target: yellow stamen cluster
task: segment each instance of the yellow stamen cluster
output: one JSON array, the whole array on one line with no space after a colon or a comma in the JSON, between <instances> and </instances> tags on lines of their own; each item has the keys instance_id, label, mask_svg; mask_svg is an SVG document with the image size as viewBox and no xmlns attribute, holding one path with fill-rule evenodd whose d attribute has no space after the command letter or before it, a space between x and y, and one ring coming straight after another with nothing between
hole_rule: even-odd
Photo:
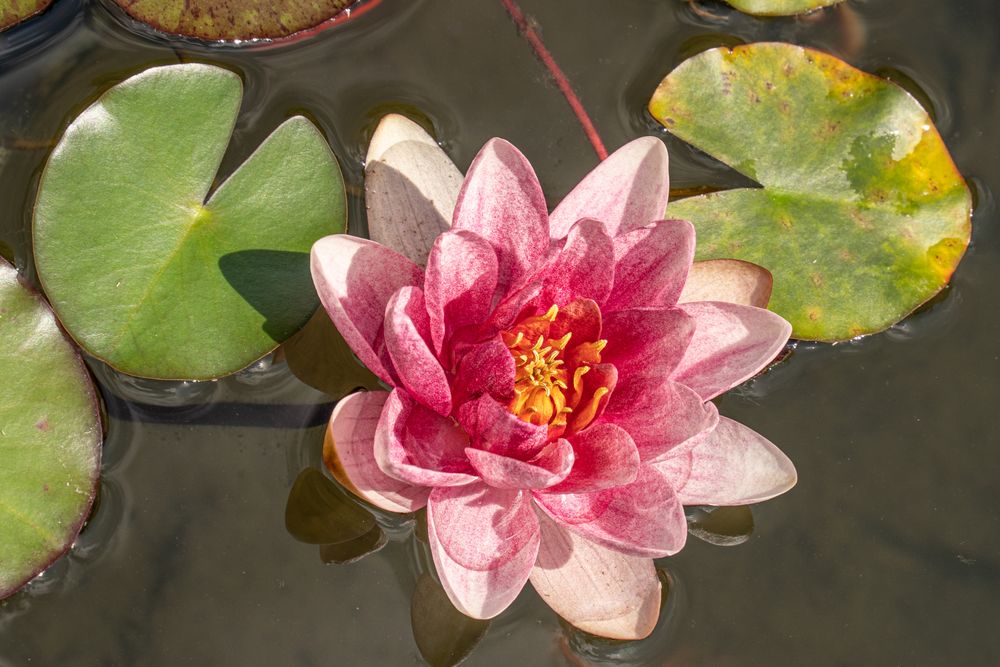
<instances>
[{"instance_id":1,"label":"yellow stamen cluster","mask_svg":"<svg viewBox=\"0 0 1000 667\"><path fill-rule=\"evenodd\" d=\"M543 315L530 318L515 335L508 337L506 342L515 360L516 371L515 382L515 395L510 404L511 411L523 420L536 425L548 425L554 429L565 428L575 409L583 410L581 416L588 423L592 420L599 401L607 393L607 389L594 391L593 399L580 405L584 387L583 377L591 370L589 365L579 364L572 370L572 378L564 360L573 332L568 332L558 339L551 339L540 333L533 341L526 336L525 331L548 330L548 325L555 320L558 314L558 306L553 306ZM584 344L599 360L599 353L607 342L603 340Z\"/></svg>"}]
</instances>

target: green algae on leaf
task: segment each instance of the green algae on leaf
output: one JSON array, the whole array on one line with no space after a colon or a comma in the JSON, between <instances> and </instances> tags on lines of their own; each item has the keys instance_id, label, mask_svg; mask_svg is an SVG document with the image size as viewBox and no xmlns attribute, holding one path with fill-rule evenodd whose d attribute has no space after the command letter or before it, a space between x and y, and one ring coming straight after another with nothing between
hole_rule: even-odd
<instances>
[{"instance_id":1,"label":"green algae on leaf","mask_svg":"<svg viewBox=\"0 0 1000 667\"><path fill-rule=\"evenodd\" d=\"M94 499L99 470L102 435L96 396L88 371L78 353L62 333L51 310L40 296L20 283L15 268L0 259L0 379L0 492L0 600L17 590L68 550L83 524Z\"/></svg>"},{"instance_id":2,"label":"green algae on leaf","mask_svg":"<svg viewBox=\"0 0 1000 667\"><path fill-rule=\"evenodd\" d=\"M295 0L114 0L118 5L133 18L163 32L196 38L208 41L229 41L282 38L316 26L354 4L355 0L312 0L308 2Z\"/></svg>"},{"instance_id":3,"label":"green algae on leaf","mask_svg":"<svg viewBox=\"0 0 1000 667\"><path fill-rule=\"evenodd\" d=\"M735 258L757 263L771 271L775 279L770 308L792 322L794 338L833 342L880 331L897 322L939 292L948 282L970 240L971 195L926 111L907 93L890 82L858 70L827 54L787 44L760 43L706 51L682 63L662 81L648 106L652 115L674 134L763 185L693 197L669 204L668 217L691 219L698 231L698 259Z\"/></svg>"},{"instance_id":4,"label":"green algae on leaf","mask_svg":"<svg viewBox=\"0 0 1000 667\"><path fill-rule=\"evenodd\" d=\"M63 325L86 351L128 374L165 379L208 379L235 372L272 350L304 325L318 305L308 267L308 253L315 239L345 230L346 207L343 182L337 162L321 133L304 117L294 117L281 124L229 178L208 196L234 126L242 94L240 78L227 70L198 63L152 68L112 88L71 123L49 159L40 183L34 223L34 252L41 282Z\"/></svg>"},{"instance_id":5,"label":"green algae on leaf","mask_svg":"<svg viewBox=\"0 0 1000 667\"><path fill-rule=\"evenodd\" d=\"M52 2L52 0L0 0L0 31L13 26L45 10Z\"/></svg>"},{"instance_id":6,"label":"green algae on leaf","mask_svg":"<svg viewBox=\"0 0 1000 667\"><path fill-rule=\"evenodd\" d=\"M739 11L749 14L761 16L786 16L804 13L839 3L844 0L724 0Z\"/></svg>"}]
</instances>

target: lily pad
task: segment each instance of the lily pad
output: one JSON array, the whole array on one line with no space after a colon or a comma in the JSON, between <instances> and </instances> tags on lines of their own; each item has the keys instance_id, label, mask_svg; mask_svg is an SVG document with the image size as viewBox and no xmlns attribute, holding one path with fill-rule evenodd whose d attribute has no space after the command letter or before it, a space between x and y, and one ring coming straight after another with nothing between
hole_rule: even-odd
<instances>
[{"instance_id":1,"label":"lily pad","mask_svg":"<svg viewBox=\"0 0 1000 667\"><path fill-rule=\"evenodd\" d=\"M0 31L15 25L28 18L45 10L52 2L52 0L0 0Z\"/></svg>"},{"instance_id":2,"label":"lily pad","mask_svg":"<svg viewBox=\"0 0 1000 667\"><path fill-rule=\"evenodd\" d=\"M761 16L785 16L805 13L810 11L840 3L844 0L726 0L726 2L738 10L744 13Z\"/></svg>"},{"instance_id":3,"label":"lily pad","mask_svg":"<svg viewBox=\"0 0 1000 667\"><path fill-rule=\"evenodd\" d=\"M50 157L40 183L34 223L34 251L40 279L61 322L86 351L127 374L168 379L208 379L235 372L271 351L305 324L318 305L308 267L310 246L320 237L345 230L346 206L342 175L326 140L308 120L296 116L281 124L241 166L206 199L233 130L243 90L239 77L227 70L199 63L152 68L110 89L71 123Z\"/></svg>"},{"instance_id":4,"label":"lily pad","mask_svg":"<svg viewBox=\"0 0 1000 667\"><path fill-rule=\"evenodd\" d=\"M102 434L95 390L81 358L59 328L54 315L41 297L20 283L15 268L0 259L0 384L0 599L12 594L69 549L85 520L95 495L100 461Z\"/></svg>"},{"instance_id":5,"label":"lily pad","mask_svg":"<svg viewBox=\"0 0 1000 667\"><path fill-rule=\"evenodd\" d=\"M673 202L668 206L668 217L691 219L698 231L698 259L738 258L770 269L775 279L770 308L792 322L794 338L835 341L884 330L935 295L947 284L970 240L971 195L926 111L908 93L890 82L858 70L827 54L787 44L760 43L706 51L682 63L664 79L650 101L649 110L668 130L764 186L709 194Z\"/></svg>"},{"instance_id":6,"label":"lily pad","mask_svg":"<svg viewBox=\"0 0 1000 667\"><path fill-rule=\"evenodd\" d=\"M305 2L298 0L152 0L114 0L124 11L134 18L160 31L212 41L224 40L228 41L254 39L279 38L316 26L354 4L357 0L312 0Z\"/></svg>"},{"instance_id":7,"label":"lily pad","mask_svg":"<svg viewBox=\"0 0 1000 667\"><path fill-rule=\"evenodd\" d=\"M452 667L461 663L484 638L490 626L490 621L474 619L464 615L453 606L442 586L428 574L423 573L418 580L411 601L411 619L413 635L421 655L431 667Z\"/></svg>"}]
</instances>

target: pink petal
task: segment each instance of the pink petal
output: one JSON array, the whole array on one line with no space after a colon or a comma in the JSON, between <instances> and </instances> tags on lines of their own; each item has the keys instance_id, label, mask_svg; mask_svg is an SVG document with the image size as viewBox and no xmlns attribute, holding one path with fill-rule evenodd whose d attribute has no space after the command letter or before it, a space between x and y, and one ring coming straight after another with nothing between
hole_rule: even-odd
<instances>
[{"instance_id":1,"label":"pink petal","mask_svg":"<svg viewBox=\"0 0 1000 667\"><path fill-rule=\"evenodd\" d=\"M625 233L661 219L666 209L669 193L668 154L664 145L658 138L644 137L635 140L618 149L588 174L556 208L550 216L551 237L557 239L565 237L576 222L582 218L592 218L602 221L612 237Z\"/></svg>"},{"instance_id":2,"label":"pink petal","mask_svg":"<svg viewBox=\"0 0 1000 667\"><path fill-rule=\"evenodd\" d=\"M374 437L383 407L390 393L382 391L352 393L337 403L330 418L324 450L324 459L328 469L344 486L361 498L384 510L400 513L414 512L426 504L430 489L407 484L384 474L376 463L374 456Z\"/></svg>"},{"instance_id":3,"label":"pink petal","mask_svg":"<svg viewBox=\"0 0 1000 667\"><path fill-rule=\"evenodd\" d=\"M557 339L570 332L574 333L572 339L574 343L596 341L601 338L602 330L602 315L599 305L592 299L578 299L560 307L555 319L550 326L549 338Z\"/></svg>"},{"instance_id":4,"label":"pink petal","mask_svg":"<svg viewBox=\"0 0 1000 667\"><path fill-rule=\"evenodd\" d=\"M476 398L485 393L502 402L510 401L514 394L514 382L516 371L514 358L500 336L497 335L485 342L462 348L459 352L460 356L454 382L455 403L460 404L472 398Z\"/></svg>"},{"instance_id":5,"label":"pink petal","mask_svg":"<svg viewBox=\"0 0 1000 667\"><path fill-rule=\"evenodd\" d=\"M390 113L381 120L370 142L365 167L365 198L368 215L368 227L372 239L404 255L420 266L424 264L435 238L448 229L463 178L461 173L437 144L419 125L400 115Z\"/></svg>"},{"instance_id":6,"label":"pink petal","mask_svg":"<svg viewBox=\"0 0 1000 667\"><path fill-rule=\"evenodd\" d=\"M684 546L687 534L687 526L683 508L666 476L651 466L642 466L635 481L630 484L593 493L571 494L559 494L535 492L535 500L547 513L563 527L606 547L629 555L656 558L674 554Z\"/></svg>"},{"instance_id":7,"label":"pink petal","mask_svg":"<svg viewBox=\"0 0 1000 667\"><path fill-rule=\"evenodd\" d=\"M698 392L706 401L750 378L772 361L785 345L791 333L791 325L781 317L765 309L722 302L694 302L680 305L681 309L695 319L696 325L694 336L672 377L676 381L682 383Z\"/></svg>"},{"instance_id":8,"label":"pink petal","mask_svg":"<svg viewBox=\"0 0 1000 667\"><path fill-rule=\"evenodd\" d=\"M447 377L437 358L428 346L430 324L425 305L423 292L418 287L403 287L396 292L388 303L385 316L385 345L403 386L411 396L426 406L447 417L451 411L451 393Z\"/></svg>"},{"instance_id":9,"label":"pink petal","mask_svg":"<svg viewBox=\"0 0 1000 667\"><path fill-rule=\"evenodd\" d=\"M453 220L453 228L472 231L490 242L497 254L499 270L498 281L505 292L523 285L542 265L548 253L550 242L549 238L546 203L540 186L530 163L514 146L501 139L491 139L481 150L470 167L458 199Z\"/></svg>"},{"instance_id":10,"label":"pink petal","mask_svg":"<svg viewBox=\"0 0 1000 667\"><path fill-rule=\"evenodd\" d=\"M635 640L644 638L652 632L659 617L662 590L651 558L631 556L607 549L562 528L543 513L538 513L541 538L537 561L530 575L530 581L540 596L556 613L580 630L603 637L622 640Z\"/></svg>"},{"instance_id":11,"label":"pink petal","mask_svg":"<svg viewBox=\"0 0 1000 667\"><path fill-rule=\"evenodd\" d=\"M455 486L478 481L463 450L468 446L468 436L451 420L423 407L397 387L390 395L385 403L375 435L374 455L377 465L385 474L405 482L421 486Z\"/></svg>"},{"instance_id":12,"label":"pink petal","mask_svg":"<svg viewBox=\"0 0 1000 667\"><path fill-rule=\"evenodd\" d=\"M457 418L459 423L471 437L472 447L523 461L532 460L544 447L548 437L548 427L535 425L521 420L510 412L505 404L501 404L487 394L479 398L464 404L458 409Z\"/></svg>"},{"instance_id":13,"label":"pink petal","mask_svg":"<svg viewBox=\"0 0 1000 667\"><path fill-rule=\"evenodd\" d=\"M614 424L603 423L592 426L573 436L571 440L575 459L572 470L564 481L546 490L549 493L569 493L592 492L608 488L629 484L635 480L640 466L639 452L633 440L625 430Z\"/></svg>"},{"instance_id":14,"label":"pink petal","mask_svg":"<svg viewBox=\"0 0 1000 667\"><path fill-rule=\"evenodd\" d=\"M766 308L772 291L773 277L768 270L753 263L734 259L718 259L693 262L678 303L702 301L721 301L762 308Z\"/></svg>"},{"instance_id":15,"label":"pink petal","mask_svg":"<svg viewBox=\"0 0 1000 667\"><path fill-rule=\"evenodd\" d=\"M704 504L717 506L750 504L763 501L781 494L793 487L797 479L796 471L791 461L772 443L754 431L735 421L722 417L717 427L705 437L696 439L692 444L679 447L654 466L670 479L682 503L686 505Z\"/></svg>"},{"instance_id":16,"label":"pink petal","mask_svg":"<svg viewBox=\"0 0 1000 667\"><path fill-rule=\"evenodd\" d=\"M549 272L544 289L544 300L550 304L565 305L576 299L590 299L600 303L604 302L611 290L614 277L614 244L601 222L584 218L573 226L564 246Z\"/></svg>"},{"instance_id":17,"label":"pink petal","mask_svg":"<svg viewBox=\"0 0 1000 667\"><path fill-rule=\"evenodd\" d=\"M645 307L670 307L675 305L682 291L694 255L695 241L695 231L690 222L677 220L664 220L629 232L615 238L615 278L613 290L603 309L605 313L622 309Z\"/></svg>"},{"instance_id":18,"label":"pink petal","mask_svg":"<svg viewBox=\"0 0 1000 667\"><path fill-rule=\"evenodd\" d=\"M633 375L621 380L612 394L601 421L617 424L624 428L635 441L643 462L656 460L674 447L691 438L715 427L718 421L718 412L713 404L704 402L700 396L686 386L663 378L657 375Z\"/></svg>"},{"instance_id":19,"label":"pink petal","mask_svg":"<svg viewBox=\"0 0 1000 667\"><path fill-rule=\"evenodd\" d=\"M532 507L529 495L521 491L492 488L480 482L461 487L437 488L431 493L427 515L428 530L431 553L443 587L454 605L463 613L474 618L492 618L508 607L518 595L528 578L537 556L539 541L538 521Z\"/></svg>"},{"instance_id":20,"label":"pink petal","mask_svg":"<svg viewBox=\"0 0 1000 667\"><path fill-rule=\"evenodd\" d=\"M491 314L493 297L497 287L498 259L491 245L483 238L469 231L458 230L443 234L438 238L430 252L425 280L425 290L432 337L435 351L440 355L444 341L450 333L464 326L483 323Z\"/></svg>"},{"instance_id":21,"label":"pink petal","mask_svg":"<svg viewBox=\"0 0 1000 667\"><path fill-rule=\"evenodd\" d=\"M369 240L343 235L334 235L322 238L313 245L311 256L312 275L320 300L345 340L363 363L384 382L392 384L391 364L384 353L383 326L386 307L390 298L400 288L406 286L421 286L424 273L413 262L393 251Z\"/></svg>"},{"instance_id":22,"label":"pink petal","mask_svg":"<svg viewBox=\"0 0 1000 667\"><path fill-rule=\"evenodd\" d=\"M514 489L540 489L553 486L565 479L574 465L574 449L567 440L559 439L549 444L535 457L529 461L522 461L486 451L467 447L466 453L473 467L479 474L485 483L495 488Z\"/></svg>"},{"instance_id":23,"label":"pink petal","mask_svg":"<svg viewBox=\"0 0 1000 667\"><path fill-rule=\"evenodd\" d=\"M667 376L675 369L682 358L695 330L695 321L679 309L631 309L609 313L604 317L602 337L609 342L602 352L602 360L615 365L621 377L628 377L634 374L645 374Z\"/></svg>"}]
</instances>

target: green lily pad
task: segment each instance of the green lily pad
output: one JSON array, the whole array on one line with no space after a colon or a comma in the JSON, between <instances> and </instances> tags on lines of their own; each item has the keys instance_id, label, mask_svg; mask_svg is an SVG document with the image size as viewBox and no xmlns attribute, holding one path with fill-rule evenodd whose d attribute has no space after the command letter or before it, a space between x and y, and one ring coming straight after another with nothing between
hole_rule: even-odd
<instances>
[{"instance_id":1,"label":"green lily pad","mask_svg":"<svg viewBox=\"0 0 1000 667\"><path fill-rule=\"evenodd\" d=\"M770 270L775 280L770 308L791 322L796 339L835 341L884 330L939 292L948 282L970 240L971 195L928 115L910 95L892 83L856 69L827 54L787 44L763 43L708 50L682 63L664 79L650 101L649 110L671 132L764 186L725 191L672 202L667 216L692 220L698 231L697 259L734 258L753 262Z\"/></svg>"},{"instance_id":2,"label":"green lily pad","mask_svg":"<svg viewBox=\"0 0 1000 667\"><path fill-rule=\"evenodd\" d=\"M837 4L844 0L726 0L726 2L738 10L744 13L761 16L785 16L805 13L817 9Z\"/></svg>"},{"instance_id":3,"label":"green lily pad","mask_svg":"<svg viewBox=\"0 0 1000 667\"><path fill-rule=\"evenodd\" d=\"M112 88L71 123L50 157L40 183L34 223L35 258L43 287L65 328L91 354L128 374L169 379L208 379L235 372L264 355L304 325L318 305L308 268L311 243L325 235L344 231L346 214L344 184L335 158L321 133L304 117L294 117L282 124L206 201L235 122L243 88L237 74L201 63L152 68Z\"/></svg>"},{"instance_id":4,"label":"green lily pad","mask_svg":"<svg viewBox=\"0 0 1000 667\"><path fill-rule=\"evenodd\" d=\"M353 4L357 0L312 0L305 2L298 0L181 0L114 0L118 5L132 17L161 31L210 41L279 38L313 27L332 17Z\"/></svg>"},{"instance_id":5,"label":"green lily pad","mask_svg":"<svg viewBox=\"0 0 1000 667\"><path fill-rule=\"evenodd\" d=\"M0 384L0 599L12 594L69 549L85 520L95 495L100 462L102 433L96 396L88 371L72 345L61 332L53 314L40 296L20 283L16 269L0 259Z\"/></svg>"},{"instance_id":6,"label":"green lily pad","mask_svg":"<svg viewBox=\"0 0 1000 667\"><path fill-rule=\"evenodd\" d=\"M15 25L28 18L45 10L52 2L52 0L0 0L0 31Z\"/></svg>"}]
</instances>

